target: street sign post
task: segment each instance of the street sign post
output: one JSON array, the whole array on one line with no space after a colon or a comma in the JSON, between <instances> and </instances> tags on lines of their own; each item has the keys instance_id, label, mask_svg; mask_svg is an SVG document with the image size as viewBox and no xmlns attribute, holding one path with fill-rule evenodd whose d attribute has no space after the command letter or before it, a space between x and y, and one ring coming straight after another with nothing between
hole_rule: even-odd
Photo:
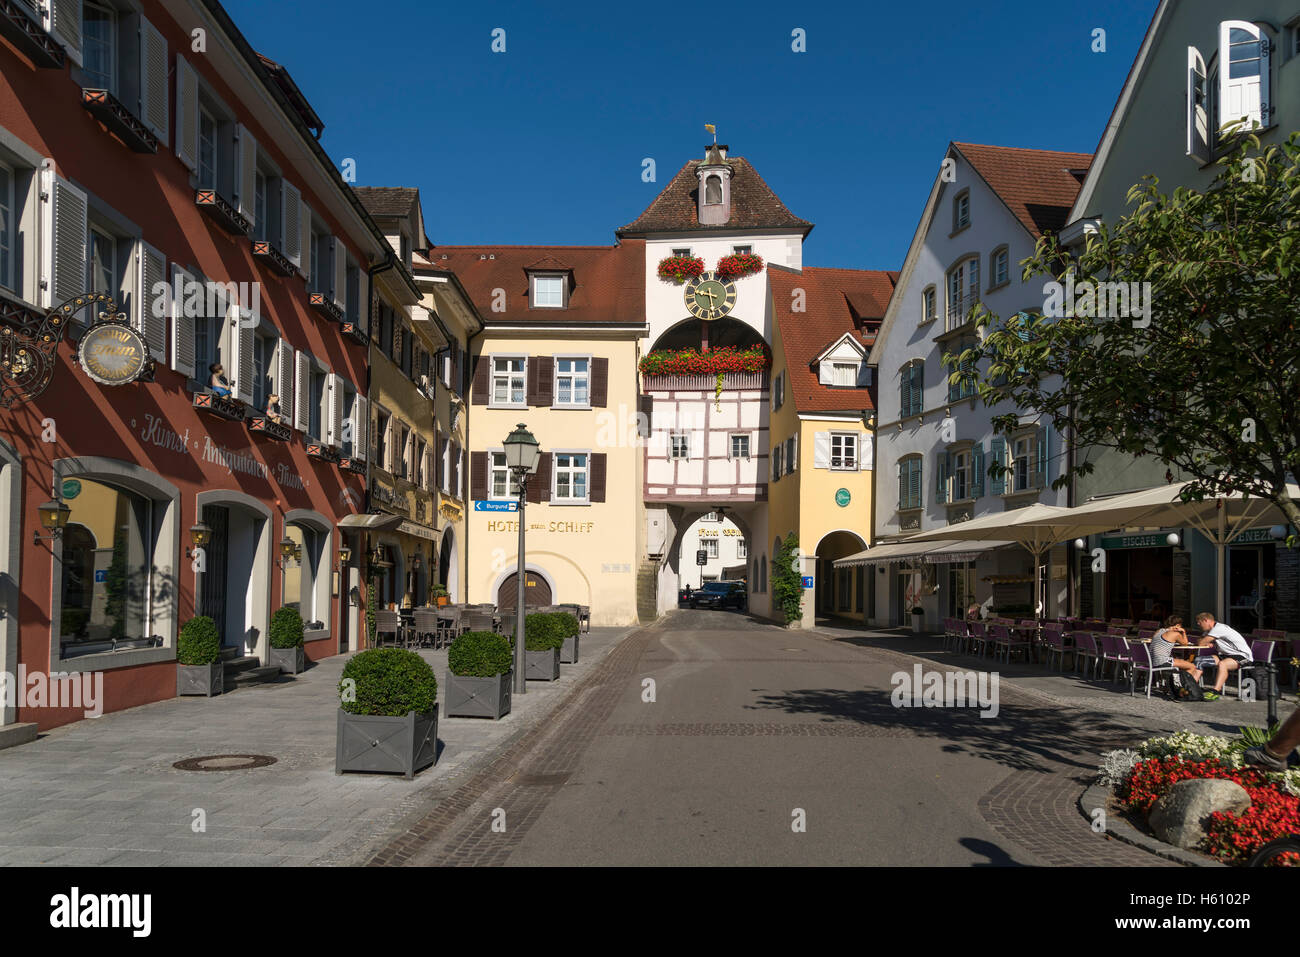
<instances>
[{"instance_id":1,"label":"street sign post","mask_svg":"<svg viewBox=\"0 0 1300 957\"><path fill-rule=\"evenodd\" d=\"M473 503L474 510L482 512L518 512L518 502L511 500L475 500Z\"/></svg>"},{"instance_id":2,"label":"street sign post","mask_svg":"<svg viewBox=\"0 0 1300 957\"><path fill-rule=\"evenodd\" d=\"M697 565L702 566L707 564L707 550L701 549L696 552L696 561Z\"/></svg>"}]
</instances>

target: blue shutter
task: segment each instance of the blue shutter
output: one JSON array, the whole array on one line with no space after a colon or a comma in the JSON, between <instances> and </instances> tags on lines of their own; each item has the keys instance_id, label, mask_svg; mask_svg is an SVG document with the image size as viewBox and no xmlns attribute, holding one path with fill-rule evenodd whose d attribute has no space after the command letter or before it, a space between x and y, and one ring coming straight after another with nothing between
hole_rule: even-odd
<instances>
[{"instance_id":1,"label":"blue shutter","mask_svg":"<svg viewBox=\"0 0 1300 957\"><path fill-rule=\"evenodd\" d=\"M948 454L946 450L941 450L935 455L936 466L935 470L936 474L935 499L936 503L941 504L947 502L947 492Z\"/></svg>"},{"instance_id":2,"label":"blue shutter","mask_svg":"<svg viewBox=\"0 0 1300 957\"><path fill-rule=\"evenodd\" d=\"M924 376L924 362L918 362L913 365L913 414L919 414L924 410L923 398Z\"/></svg>"},{"instance_id":3,"label":"blue shutter","mask_svg":"<svg viewBox=\"0 0 1300 957\"><path fill-rule=\"evenodd\" d=\"M902 371L900 378L900 418L906 417L911 414L910 406L911 400L911 383L913 366L909 364Z\"/></svg>"},{"instance_id":4,"label":"blue shutter","mask_svg":"<svg viewBox=\"0 0 1300 957\"><path fill-rule=\"evenodd\" d=\"M985 465L983 445L979 443L972 446L972 475L970 497L977 499L984 495L985 478L984 469Z\"/></svg>"},{"instance_id":5,"label":"blue shutter","mask_svg":"<svg viewBox=\"0 0 1300 957\"><path fill-rule=\"evenodd\" d=\"M909 501L912 508L921 508L922 500L922 459L918 457L912 460L912 471L911 480L909 483Z\"/></svg>"},{"instance_id":6,"label":"blue shutter","mask_svg":"<svg viewBox=\"0 0 1300 957\"><path fill-rule=\"evenodd\" d=\"M1000 468L1006 466L1006 440L1001 437L994 437L991 441L990 451L991 465L995 465ZM990 475L990 494L997 496L1005 494L1006 486L1006 474L1000 471L995 475Z\"/></svg>"}]
</instances>

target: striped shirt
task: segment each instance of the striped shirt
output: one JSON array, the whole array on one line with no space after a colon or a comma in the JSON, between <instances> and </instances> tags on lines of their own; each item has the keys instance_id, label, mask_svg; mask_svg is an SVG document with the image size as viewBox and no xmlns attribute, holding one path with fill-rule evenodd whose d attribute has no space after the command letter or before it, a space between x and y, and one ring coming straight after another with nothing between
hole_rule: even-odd
<instances>
[{"instance_id":1,"label":"striped shirt","mask_svg":"<svg viewBox=\"0 0 1300 957\"><path fill-rule=\"evenodd\" d=\"M1171 663L1173 642L1163 636L1169 629L1163 628L1152 637L1150 646L1152 663L1157 666Z\"/></svg>"}]
</instances>

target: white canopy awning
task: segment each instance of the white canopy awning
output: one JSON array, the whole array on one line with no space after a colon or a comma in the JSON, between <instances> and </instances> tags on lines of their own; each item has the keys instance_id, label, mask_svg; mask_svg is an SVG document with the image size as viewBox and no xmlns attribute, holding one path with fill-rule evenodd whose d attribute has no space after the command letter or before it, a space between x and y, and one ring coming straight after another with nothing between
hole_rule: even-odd
<instances>
[{"instance_id":1,"label":"white canopy awning","mask_svg":"<svg viewBox=\"0 0 1300 957\"><path fill-rule=\"evenodd\" d=\"M987 551L1013 543L1001 541L934 541L918 542L913 537L902 541L877 545L833 562L835 568L878 564L890 562L906 562L945 563L953 561L970 561Z\"/></svg>"}]
</instances>

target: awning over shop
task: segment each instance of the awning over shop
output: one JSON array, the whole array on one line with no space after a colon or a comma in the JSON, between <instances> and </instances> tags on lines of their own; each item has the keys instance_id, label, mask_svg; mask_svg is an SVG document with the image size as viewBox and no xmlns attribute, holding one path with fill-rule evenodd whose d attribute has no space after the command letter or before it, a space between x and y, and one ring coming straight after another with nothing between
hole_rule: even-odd
<instances>
[{"instance_id":1,"label":"awning over shop","mask_svg":"<svg viewBox=\"0 0 1300 957\"><path fill-rule=\"evenodd\" d=\"M882 544L834 561L833 565L837 568L879 564L889 562L912 562L945 563L956 561L971 561L984 553L1011 543L1000 541L934 541L918 542L909 539L897 542Z\"/></svg>"},{"instance_id":2,"label":"awning over shop","mask_svg":"<svg viewBox=\"0 0 1300 957\"><path fill-rule=\"evenodd\" d=\"M353 514L344 517L336 524L341 528L365 531L392 531L405 521L399 516L388 514Z\"/></svg>"},{"instance_id":3,"label":"awning over shop","mask_svg":"<svg viewBox=\"0 0 1300 957\"><path fill-rule=\"evenodd\" d=\"M397 527L397 532L406 534L429 541L437 541L437 531L432 527L415 522L403 520Z\"/></svg>"}]
</instances>

